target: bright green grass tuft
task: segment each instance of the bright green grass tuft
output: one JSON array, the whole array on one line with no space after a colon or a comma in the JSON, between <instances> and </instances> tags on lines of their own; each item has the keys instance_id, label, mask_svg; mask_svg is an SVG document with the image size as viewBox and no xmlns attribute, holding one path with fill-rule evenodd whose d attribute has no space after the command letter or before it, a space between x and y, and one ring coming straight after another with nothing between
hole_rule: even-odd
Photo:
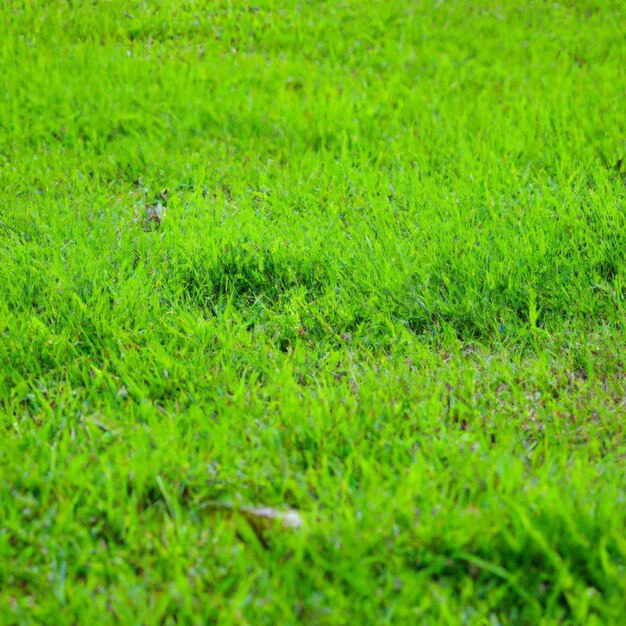
<instances>
[{"instance_id":1,"label":"bright green grass tuft","mask_svg":"<svg viewBox=\"0 0 626 626\"><path fill-rule=\"evenodd\" d=\"M5 0L0 21L0 537L0 624L622 624L626 611L626 335L626 72L625 5L617 0L545 2L264 1L48 2ZM254 506L296 511L304 522L299 529L250 513ZM159 229L148 221L145 206L167 187L167 213Z\"/></svg>"}]
</instances>

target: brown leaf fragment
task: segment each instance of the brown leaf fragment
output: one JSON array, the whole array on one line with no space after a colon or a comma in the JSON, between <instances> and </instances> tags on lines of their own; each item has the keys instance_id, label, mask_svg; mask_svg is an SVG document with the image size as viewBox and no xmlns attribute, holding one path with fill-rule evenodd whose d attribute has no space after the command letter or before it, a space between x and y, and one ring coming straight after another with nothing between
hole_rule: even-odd
<instances>
[{"instance_id":1,"label":"brown leaf fragment","mask_svg":"<svg viewBox=\"0 0 626 626\"><path fill-rule=\"evenodd\" d=\"M167 209L168 193L168 189L162 189L156 196L154 201L145 204L145 208L146 214L144 220L144 230L147 231L160 228L162 222L165 216Z\"/></svg>"}]
</instances>

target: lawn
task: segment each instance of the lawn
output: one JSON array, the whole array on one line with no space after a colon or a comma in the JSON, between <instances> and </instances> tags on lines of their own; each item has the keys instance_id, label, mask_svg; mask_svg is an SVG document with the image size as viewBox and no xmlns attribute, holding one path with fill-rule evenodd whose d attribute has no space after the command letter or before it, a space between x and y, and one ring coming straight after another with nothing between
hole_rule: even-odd
<instances>
[{"instance_id":1,"label":"lawn","mask_svg":"<svg viewBox=\"0 0 626 626\"><path fill-rule=\"evenodd\" d=\"M334 1L120 0L4 0L0 20L0 624L449 625L623 624L626 616L626 7L621 0Z\"/></svg>"}]
</instances>

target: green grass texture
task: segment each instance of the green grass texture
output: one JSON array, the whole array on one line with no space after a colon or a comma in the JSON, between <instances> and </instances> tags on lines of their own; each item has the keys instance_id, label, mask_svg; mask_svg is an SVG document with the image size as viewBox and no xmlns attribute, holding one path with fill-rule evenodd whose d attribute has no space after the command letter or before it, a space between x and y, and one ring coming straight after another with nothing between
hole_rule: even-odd
<instances>
[{"instance_id":1,"label":"green grass texture","mask_svg":"<svg viewBox=\"0 0 626 626\"><path fill-rule=\"evenodd\" d=\"M253 3L219 0L3 0L0 24L0 624L261 625L619 625L626 619L626 5L620 0L410 0L257 0Z\"/></svg>"}]
</instances>

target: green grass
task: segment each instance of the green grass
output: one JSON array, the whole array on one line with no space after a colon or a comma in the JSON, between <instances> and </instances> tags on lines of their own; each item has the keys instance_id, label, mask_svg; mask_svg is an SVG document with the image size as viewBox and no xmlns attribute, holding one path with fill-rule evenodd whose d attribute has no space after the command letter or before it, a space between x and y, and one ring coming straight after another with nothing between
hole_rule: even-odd
<instances>
[{"instance_id":1,"label":"green grass","mask_svg":"<svg viewBox=\"0 0 626 626\"><path fill-rule=\"evenodd\" d=\"M0 30L0 624L621 624L626 611L626 330L626 79L625 6L620 0L491 2L293 1L109 1L4 1ZM165 186L170 192L162 227L145 228L145 205ZM301 528L253 514L253 507L299 512Z\"/></svg>"}]
</instances>

